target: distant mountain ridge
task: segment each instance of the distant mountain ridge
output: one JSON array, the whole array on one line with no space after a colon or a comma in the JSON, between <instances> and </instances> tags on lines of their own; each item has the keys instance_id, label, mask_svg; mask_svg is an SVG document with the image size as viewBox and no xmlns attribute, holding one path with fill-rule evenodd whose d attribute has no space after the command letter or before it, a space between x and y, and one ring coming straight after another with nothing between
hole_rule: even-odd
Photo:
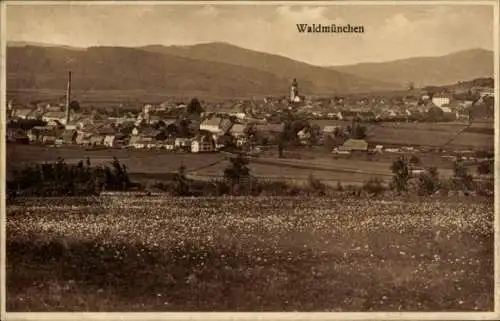
<instances>
[{"instance_id":1,"label":"distant mountain ridge","mask_svg":"<svg viewBox=\"0 0 500 321\"><path fill-rule=\"evenodd\" d=\"M432 57L418 57L378 63L363 63L352 65L330 67L334 70L355 75L362 75L368 78L381 81L390 81L395 82L401 85L407 85L413 82L417 87L436 85L448 85L477 78L490 77L494 77L494 69L493 52L488 50L475 48L461 51L442 56Z\"/></svg>"},{"instance_id":2,"label":"distant mountain ridge","mask_svg":"<svg viewBox=\"0 0 500 321\"><path fill-rule=\"evenodd\" d=\"M211 92L229 96L244 93L249 95L267 93L287 91L287 84L272 74L248 68L221 63L208 63L204 61L189 59L170 55L148 52L139 49L120 47L92 47L85 50L72 50L56 47L44 47L27 46L23 47L9 47L7 51L7 89L63 89L66 85L67 71L72 70L74 87L80 90L135 90L139 89L177 94Z\"/></svg>"},{"instance_id":3,"label":"distant mountain ridge","mask_svg":"<svg viewBox=\"0 0 500 321\"><path fill-rule=\"evenodd\" d=\"M192 94L202 95L208 93L226 97L287 95L291 79L298 78L301 93L308 95L334 95L338 93L368 92L401 89L407 86L409 76L396 75L384 77L383 71L373 72L364 72L379 69L380 64L397 64L401 74L408 74L409 61L424 61L426 65L416 69L409 68L418 76L429 65L436 70L431 74L447 73L449 67L443 62L436 64L433 57L415 58L386 63L362 64L330 68L311 65L285 57L246 49L225 43L208 43L189 46L174 46L152 45L140 47L114 47L104 46L84 48L45 44L35 44L24 42L8 42L7 55L7 89L60 89L65 88L67 70L72 70L75 87L84 90L141 90L166 93L173 95ZM469 64L479 65L479 76L473 73L465 78L444 77L444 85L483 76L483 69L487 68L488 62L481 64L474 61L477 57L485 59L483 54L473 54L468 58ZM462 64L463 59L451 59L456 64ZM491 52L490 66L492 70L493 60ZM418 84L414 76L412 81ZM401 64L408 66L404 69ZM434 83L423 83L429 85Z\"/></svg>"},{"instance_id":4,"label":"distant mountain ridge","mask_svg":"<svg viewBox=\"0 0 500 321\"><path fill-rule=\"evenodd\" d=\"M320 94L333 94L337 92L357 92L383 90L398 88L399 86L391 82L384 82L371 80L359 75L355 76L339 72L297 61L283 56L256 51L243 48L231 44L220 42L214 43L206 43L189 46L173 46L153 45L141 47L141 49L151 52L163 53L187 58L217 62L222 62L251 68L272 73L277 76L289 80L295 78L299 79L300 86L307 92L312 92Z\"/></svg>"}]
</instances>

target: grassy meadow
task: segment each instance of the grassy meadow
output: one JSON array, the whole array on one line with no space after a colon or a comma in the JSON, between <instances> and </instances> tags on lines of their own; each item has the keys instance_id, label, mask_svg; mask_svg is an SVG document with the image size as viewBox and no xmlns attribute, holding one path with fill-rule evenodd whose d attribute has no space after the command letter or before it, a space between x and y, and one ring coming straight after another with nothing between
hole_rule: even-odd
<instances>
[{"instance_id":1,"label":"grassy meadow","mask_svg":"<svg viewBox=\"0 0 500 321\"><path fill-rule=\"evenodd\" d=\"M397 311L492 311L493 305L493 204L481 200L433 199L382 199L257 197L185 198L107 196L98 198L40 198L20 199L7 207L7 311Z\"/></svg>"}]
</instances>

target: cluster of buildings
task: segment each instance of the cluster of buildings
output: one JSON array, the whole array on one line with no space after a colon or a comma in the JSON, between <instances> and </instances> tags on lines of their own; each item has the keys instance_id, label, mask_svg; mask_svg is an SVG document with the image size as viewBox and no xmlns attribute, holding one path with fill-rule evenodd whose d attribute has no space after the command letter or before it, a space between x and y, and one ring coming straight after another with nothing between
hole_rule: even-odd
<instances>
[{"instance_id":1,"label":"cluster of buildings","mask_svg":"<svg viewBox=\"0 0 500 321\"><path fill-rule=\"evenodd\" d=\"M302 119L334 119L342 121L350 121L357 120L362 122L425 119L431 116L451 120L471 120L470 110L472 106L492 97L493 91L485 88L476 100L458 99L453 94L445 93L430 95L424 92L400 97L342 97L313 99L300 95L298 82L295 78L291 84L289 97L267 97L261 100L224 101L216 103L203 102L205 111L198 113L187 112L188 105L181 103L167 102L157 105L145 104L140 112L122 112L117 115L110 115L98 111L73 108L70 98L71 92L71 78L69 78L65 104L38 104L30 108L16 105L13 101L9 101L7 115L11 123L24 120L43 121L44 125L35 126L27 130L14 126L10 126L7 133L8 140L51 145L77 145L89 147L126 148L159 148L169 150L187 150L193 152L214 152L228 145L243 146L249 142L249 129L272 142L284 129L283 119L287 111L291 110ZM367 150L366 141L348 140L336 150L340 153L355 149ZM323 126L322 131L323 135L332 135L337 126ZM306 129L297 133L300 140L307 141L309 134Z\"/></svg>"}]
</instances>

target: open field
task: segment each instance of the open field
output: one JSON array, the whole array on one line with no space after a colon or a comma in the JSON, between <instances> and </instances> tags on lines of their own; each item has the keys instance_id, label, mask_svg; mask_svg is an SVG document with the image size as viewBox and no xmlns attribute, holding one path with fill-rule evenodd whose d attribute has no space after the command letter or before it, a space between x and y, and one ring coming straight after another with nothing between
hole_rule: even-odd
<instances>
[{"instance_id":1,"label":"open field","mask_svg":"<svg viewBox=\"0 0 500 321\"><path fill-rule=\"evenodd\" d=\"M380 126L373 126L368 128L367 140L383 144L396 144L439 147L446 148L467 148L493 150L494 138L493 131L489 132L483 132L473 131L480 127L483 131L486 126L482 123L476 127L472 126L466 130L466 125L453 123L447 124L440 123L436 124L406 124L402 125L392 124L384 124Z\"/></svg>"},{"instance_id":2,"label":"open field","mask_svg":"<svg viewBox=\"0 0 500 321\"><path fill-rule=\"evenodd\" d=\"M465 149L480 149L493 150L494 138L494 122L474 122L469 128L467 122L423 123L389 123L372 124L367 125L367 140L373 143L385 145L406 146L422 146ZM340 121L330 120L313 120L310 122L321 126L330 125L345 125L349 123Z\"/></svg>"},{"instance_id":3,"label":"open field","mask_svg":"<svg viewBox=\"0 0 500 321\"><path fill-rule=\"evenodd\" d=\"M493 307L493 204L475 200L411 200L296 198L184 198L107 196L98 198L23 199L7 207L7 311L16 311L491 311Z\"/></svg>"}]
</instances>

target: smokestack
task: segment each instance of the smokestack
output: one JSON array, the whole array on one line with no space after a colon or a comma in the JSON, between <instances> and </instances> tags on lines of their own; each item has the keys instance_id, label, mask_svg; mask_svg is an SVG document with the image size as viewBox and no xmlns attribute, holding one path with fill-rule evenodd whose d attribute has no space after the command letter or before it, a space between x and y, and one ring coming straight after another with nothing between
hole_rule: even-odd
<instances>
[{"instance_id":1,"label":"smokestack","mask_svg":"<svg viewBox=\"0 0 500 321\"><path fill-rule=\"evenodd\" d=\"M69 124L70 120L70 111L71 93L71 72L72 71L68 72L68 80L67 87L66 100L66 104L65 115L66 125Z\"/></svg>"}]
</instances>

